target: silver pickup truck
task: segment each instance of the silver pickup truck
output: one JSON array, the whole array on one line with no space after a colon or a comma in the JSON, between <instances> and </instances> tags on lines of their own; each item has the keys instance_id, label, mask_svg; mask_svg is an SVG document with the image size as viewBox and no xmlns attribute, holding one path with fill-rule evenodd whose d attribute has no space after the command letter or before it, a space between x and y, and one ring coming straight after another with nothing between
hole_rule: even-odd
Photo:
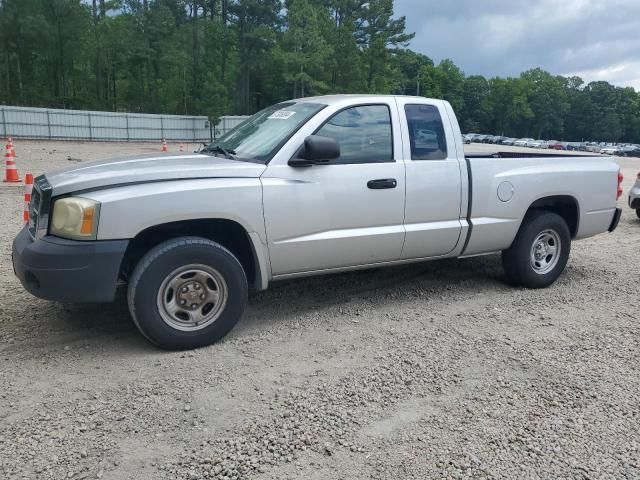
<instances>
[{"instance_id":1,"label":"silver pickup truck","mask_svg":"<svg viewBox=\"0 0 640 480\"><path fill-rule=\"evenodd\" d=\"M271 281L311 275L453 257L464 257L501 252L507 280L514 285L535 288L551 285L566 267L572 241L615 229L621 213L616 204L621 192L619 166L607 157L508 153L465 155L460 128L448 102L417 97L340 95L292 100L266 108L197 154L159 154L102 160L37 177L30 207L30 221L13 242L13 263L16 274L29 292L42 298L68 302L112 302L118 285L126 283L130 313L142 334L162 348L183 349L209 344L224 336L243 315L249 290L265 290Z\"/></svg>"}]
</instances>

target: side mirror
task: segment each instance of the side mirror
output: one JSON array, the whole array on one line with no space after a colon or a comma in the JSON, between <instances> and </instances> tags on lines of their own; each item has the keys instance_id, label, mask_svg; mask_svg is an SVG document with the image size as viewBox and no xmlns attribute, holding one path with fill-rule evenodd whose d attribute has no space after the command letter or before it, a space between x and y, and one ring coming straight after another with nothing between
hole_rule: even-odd
<instances>
[{"instance_id":1,"label":"side mirror","mask_svg":"<svg viewBox=\"0 0 640 480\"><path fill-rule=\"evenodd\" d=\"M302 158L293 158L288 162L291 167L303 167L321 164L327 164L331 161L340 157L340 147L337 141L333 138L314 135L305 138Z\"/></svg>"}]
</instances>

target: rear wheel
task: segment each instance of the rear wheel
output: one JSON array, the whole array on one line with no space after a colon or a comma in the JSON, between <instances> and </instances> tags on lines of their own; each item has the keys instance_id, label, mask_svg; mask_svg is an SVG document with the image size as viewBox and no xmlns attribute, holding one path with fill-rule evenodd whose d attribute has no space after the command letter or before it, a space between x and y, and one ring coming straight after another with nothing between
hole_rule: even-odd
<instances>
[{"instance_id":1,"label":"rear wheel","mask_svg":"<svg viewBox=\"0 0 640 480\"><path fill-rule=\"evenodd\" d=\"M246 306L248 289L245 273L240 263L232 253L215 242L200 237L182 237L167 241L150 250L135 267L129 283L128 294L129 310L136 325L143 335L156 345L168 349L190 349L210 344L223 337L239 320Z\"/></svg>"},{"instance_id":2,"label":"rear wheel","mask_svg":"<svg viewBox=\"0 0 640 480\"><path fill-rule=\"evenodd\" d=\"M502 256L503 266L508 280L511 284L524 286L530 288L543 288L553 284L566 267L570 251L570 232L565 220L557 214L543 210L533 210L526 215L522 225L511 247L503 252Z\"/></svg>"},{"instance_id":3,"label":"rear wheel","mask_svg":"<svg viewBox=\"0 0 640 480\"><path fill-rule=\"evenodd\" d=\"M640 208L638 208L637 210L636 208L636 213L639 219L640 217Z\"/></svg>"}]
</instances>

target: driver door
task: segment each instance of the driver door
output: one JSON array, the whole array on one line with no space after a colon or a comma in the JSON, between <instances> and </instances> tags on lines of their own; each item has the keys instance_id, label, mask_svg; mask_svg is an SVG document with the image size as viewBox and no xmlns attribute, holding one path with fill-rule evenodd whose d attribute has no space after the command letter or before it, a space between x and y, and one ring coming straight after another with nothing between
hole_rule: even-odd
<instances>
[{"instance_id":1,"label":"driver door","mask_svg":"<svg viewBox=\"0 0 640 480\"><path fill-rule=\"evenodd\" d=\"M395 141L393 131L400 132L397 108L393 99L371 104L352 106L331 112L322 125L311 133L335 139L340 144L341 156L327 164L302 168L290 166L286 163L270 164L262 176L264 211L272 273L274 277L293 274L392 261L400 258L405 235L403 226L405 193L404 163L398 160L402 154L401 141ZM301 147L303 139L299 139L296 148Z\"/></svg>"}]
</instances>

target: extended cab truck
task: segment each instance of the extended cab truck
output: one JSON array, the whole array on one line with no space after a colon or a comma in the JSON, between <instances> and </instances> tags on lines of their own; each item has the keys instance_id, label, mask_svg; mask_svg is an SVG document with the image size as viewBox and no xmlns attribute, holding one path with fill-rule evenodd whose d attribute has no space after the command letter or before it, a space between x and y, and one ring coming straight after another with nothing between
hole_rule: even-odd
<instances>
[{"instance_id":1,"label":"extended cab truck","mask_svg":"<svg viewBox=\"0 0 640 480\"><path fill-rule=\"evenodd\" d=\"M191 348L211 343L225 335L242 316L249 290L265 290L272 281L325 273L451 257L462 257L501 252L507 279L511 284L535 288L548 286L558 278L568 261L571 241L615 229L621 212L615 205L621 192L619 168L611 159L600 157L530 154L465 155L459 126L451 106L444 101L398 96L330 96L293 100L266 108L197 154L164 154L119 158L86 164L37 177L30 207L31 220L13 242L13 261L16 274L29 292L42 298L70 302L101 302L113 300L117 285L126 282L131 316L142 333L152 342L164 348Z\"/></svg>"}]
</instances>

